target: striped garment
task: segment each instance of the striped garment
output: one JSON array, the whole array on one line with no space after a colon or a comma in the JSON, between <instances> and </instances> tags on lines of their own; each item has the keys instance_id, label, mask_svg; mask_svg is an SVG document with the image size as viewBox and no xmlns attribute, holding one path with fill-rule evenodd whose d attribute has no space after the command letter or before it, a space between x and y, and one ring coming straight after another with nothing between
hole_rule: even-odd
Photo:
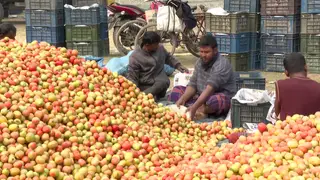
<instances>
[{"instance_id":1,"label":"striped garment","mask_svg":"<svg viewBox=\"0 0 320 180\"><path fill-rule=\"evenodd\" d=\"M206 105L212 109L215 112L214 115L222 115L228 113L229 110L231 105L231 99L224 94L222 93L215 93L214 95L210 96L206 103ZM182 86L178 86L174 87L168 98L169 101L173 102L177 102L184 93L185 93L186 87ZM188 101L186 102L186 106L188 107L195 103L199 97L199 95L196 95Z\"/></svg>"}]
</instances>

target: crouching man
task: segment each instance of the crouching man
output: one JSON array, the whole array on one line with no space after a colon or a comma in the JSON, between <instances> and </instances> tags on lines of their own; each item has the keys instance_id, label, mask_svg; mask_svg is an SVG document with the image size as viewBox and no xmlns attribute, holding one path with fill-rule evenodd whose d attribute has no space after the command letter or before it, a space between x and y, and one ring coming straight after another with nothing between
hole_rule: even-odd
<instances>
[{"instance_id":1,"label":"crouching man","mask_svg":"<svg viewBox=\"0 0 320 180\"><path fill-rule=\"evenodd\" d=\"M236 92L236 86L234 74L231 64L229 63L227 59L220 55L217 48L218 48L217 42L214 36L208 34L202 37L199 44L200 46L200 58L195 65L193 74L187 87L181 86L174 87L169 97L169 101L175 102L177 106L187 106L190 113L191 118L194 119L195 115L198 117L202 114L209 115L207 114L221 115L225 114L230 110L231 99Z\"/></svg>"}]
</instances>

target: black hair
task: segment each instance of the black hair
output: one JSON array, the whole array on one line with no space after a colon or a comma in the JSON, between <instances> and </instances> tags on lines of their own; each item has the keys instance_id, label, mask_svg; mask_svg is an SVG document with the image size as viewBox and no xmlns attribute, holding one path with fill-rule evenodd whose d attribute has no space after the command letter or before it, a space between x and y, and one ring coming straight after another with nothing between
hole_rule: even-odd
<instances>
[{"instance_id":1,"label":"black hair","mask_svg":"<svg viewBox=\"0 0 320 180\"><path fill-rule=\"evenodd\" d=\"M153 31L147 31L143 36L141 46L142 48L144 45L159 44L161 40L161 39L160 35Z\"/></svg>"},{"instance_id":2,"label":"black hair","mask_svg":"<svg viewBox=\"0 0 320 180\"><path fill-rule=\"evenodd\" d=\"M289 74L294 73L303 72L305 69L306 61L304 56L300 53L295 52L287 55L286 55L283 61L284 67L286 71L288 71Z\"/></svg>"},{"instance_id":3,"label":"black hair","mask_svg":"<svg viewBox=\"0 0 320 180\"><path fill-rule=\"evenodd\" d=\"M218 47L217 41L215 37L211 34L207 34L205 35L200 38L199 45L200 47L209 46L213 48L213 49Z\"/></svg>"},{"instance_id":4,"label":"black hair","mask_svg":"<svg viewBox=\"0 0 320 180\"><path fill-rule=\"evenodd\" d=\"M9 36L7 35L11 32L15 34L16 34L17 29L16 28L13 24L7 23L2 23L4 24L0 24L0 37L1 39L7 36Z\"/></svg>"}]
</instances>

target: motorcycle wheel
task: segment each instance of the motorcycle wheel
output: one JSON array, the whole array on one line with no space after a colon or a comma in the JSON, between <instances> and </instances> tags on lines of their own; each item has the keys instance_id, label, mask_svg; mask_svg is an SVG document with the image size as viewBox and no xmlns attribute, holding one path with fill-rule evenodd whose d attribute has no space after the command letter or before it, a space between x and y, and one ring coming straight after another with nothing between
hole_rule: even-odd
<instances>
[{"instance_id":1,"label":"motorcycle wheel","mask_svg":"<svg viewBox=\"0 0 320 180\"><path fill-rule=\"evenodd\" d=\"M116 34L115 45L117 49L121 54L125 55L130 51L134 49L135 41L135 36L137 35L141 28L142 28L148 23L144 20L142 19L139 19L135 20L127 22L121 26L118 30Z\"/></svg>"},{"instance_id":2,"label":"motorcycle wheel","mask_svg":"<svg viewBox=\"0 0 320 180\"><path fill-rule=\"evenodd\" d=\"M157 24L149 24L140 29L140 30L136 36L135 39L135 47L139 47L141 43L141 40L145 32L150 31L154 31L158 33L160 35L161 39L161 44L166 48L168 52L172 55L175 53L176 47L178 47L178 43L177 36L176 34L172 32L158 31L157 28ZM172 46L171 48L168 46Z\"/></svg>"}]
</instances>

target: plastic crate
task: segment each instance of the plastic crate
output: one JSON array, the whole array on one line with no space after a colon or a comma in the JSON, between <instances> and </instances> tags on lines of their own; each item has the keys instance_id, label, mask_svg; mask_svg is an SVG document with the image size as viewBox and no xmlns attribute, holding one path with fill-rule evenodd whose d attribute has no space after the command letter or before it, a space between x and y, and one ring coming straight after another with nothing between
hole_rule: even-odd
<instances>
[{"instance_id":1,"label":"plastic crate","mask_svg":"<svg viewBox=\"0 0 320 180\"><path fill-rule=\"evenodd\" d=\"M299 35L268 35L262 34L261 37L261 51L265 52L276 53L284 53L299 52L299 47L300 45L299 40Z\"/></svg>"},{"instance_id":2,"label":"plastic crate","mask_svg":"<svg viewBox=\"0 0 320 180\"><path fill-rule=\"evenodd\" d=\"M320 54L320 35L300 35L300 51L303 53L309 53L316 54Z\"/></svg>"},{"instance_id":3,"label":"plastic crate","mask_svg":"<svg viewBox=\"0 0 320 180\"><path fill-rule=\"evenodd\" d=\"M65 21L66 25L95 25L100 24L101 21L100 16L100 8L98 7L91 7L87 9L82 9L76 8L78 9L65 8Z\"/></svg>"},{"instance_id":4,"label":"plastic crate","mask_svg":"<svg viewBox=\"0 0 320 180\"><path fill-rule=\"evenodd\" d=\"M103 37L105 38L102 38L102 28L99 26L101 25L66 25L66 40L69 41L96 41L102 39L106 39L106 36L104 31Z\"/></svg>"},{"instance_id":5,"label":"plastic crate","mask_svg":"<svg viewBox=\"0 0 320 180\"><path fill-rule=\"evenodd\" d=\"M261 15L264 16L268 15L275 16L279 16L277 15L284 16L298 14L300 14L301 10L301 0L261 0Z\"/></svg>"},{"instance_id":6,"label":"plastic crate","mask_svg":"<svg viewBox=\"0 0 320 180\"><path fill-rule=\"evenodd\" d=\"M205 22L206 30L207 32L220 33L230 33L235 34L233 33L249 32L249 18L248 20L249 14L247 13L235 13L227 15L213 15L210 13L206 13L205 16Z\"/></svg>"},{"instance_id":7,"label":"plastic crate","mask_svg":"<svg viewBox=\"0 0 320 180\"><path fill-rule=\"evenodd\" d=\"M265 122L269 109L271 106L271 104L269 103L264 103L256 105L256 106L244 104L239 103L237 100L233 99L232 98L231 105L231 117L232 127L234 128L239 127L243 127L243 124L246 123L256 123Z\"/></svg>"},{"instance_id":8,"label":"plastic crate","mask_svg":"<svg viewBox=\"0 0 320 180\"><path fill-rule=\"evenodd\" d=\"M65 33L64 26L54 27L42 27L32 26L28 26L26 27L26 31L27 41L28 43L33 41L36 40L40 42L41 41L45 41L49 43L60 43L65 41Z\"/></svg>"},{"instance_id":9,"label":"plastic crate","mask_svg":"<svg viewBox=\"0 0 320 180\"><path fill-rule=\"evenodd\" d=\"M320 13L320 0L301 0L301 13Z\"/></svg>"},{"instance_id":10,"label":"plastic crate","mask_svg":"<svg viewBox=\"0 0 320 180\"><path fill-rule=\"evenodd\" d=\"M91 4L96 4L96 3L100 5L106 6L106 0L72 0L72 5L76 7L89 6L93 5Z\"/></svg>"},{"instance_id":11,"label":"plastic crate","mask_svg":"<svg viewBox=\"0 0 320 180\"><path fill-rule=\"evenodd\" d=\"M234 72L235 71L248 71L249 69L249 53L245 53L229 54L223 54L222 52L222 56L223 56L228 59L232 66Z\"/></svg>"},{"instance_id":12,"label":"plastic crate","mask_svg":"<svg viewBox=\"0 0 320 180\"><path fill-rule=\"evenodd\" d=\"M320 14L301 14L301 34L320 34Z\"/></svg>"},{"instance_id":13,"label":"plastic crate","mask_svg":"<svg viewBox=\"0 0 320 180\"><path fill-rule=\"evenodd\" d=\"M224 10L225 10L229 12L246 12L253 13L260 12L260 1L258 0L224 0Z\"/></svg>"},{"instance_id":14,"label":"plastic crate","mask_svg":"<svg viewBox=\"0 0 320 180\"><path fill-rule=\"evenodd\" d=\"M25 8L28 9L35 9L50 10L63 9L63 8L65 1L63 0L25 0Z\"/></svg>"},{"instance_id":15,"label":"plastic crate","mask_svg":"<svg viewBox=\"0 0 320 180\"><path fill-rule=\"evenodd\" d=\"M261 17L260 14L249 14L249 32L260 32L261 24L261 19L260 21Z\"/></svg>"},{"instance_id":16,"label":"plastic crate","mask_svg":"<svg viewBox=\"0 0 320 180\"><path fill-rule=\"evenodd\" d=\"M58 43L50 43L50 45L57 47L66 47L66 43L64 42L60 42Z\"/></svg>"},{"instance_id":17,"label":"plastic crate","mask_svg":"<svg viewBox=\"0 0 320 180\"><path fill-rule=\"evenodd\" d=\"M265 90L265 85L266 81L265 78L263 78L261 73L259 72L235 72L236 80L237 91L238 90L240 90L242 88L257 89L261 90Z\"/></svg>"},{"instance_id":18,"label":"plastic crate","mask_svg":"<svg viewBox=\"0 0 320 180\"><path fill-rule=\"evenodd\" d=\"M219 52L224 53L241 53L248 52L250 47L250 33L229 34L218 33L213 33L216 38L218 45Z\"/></svg>"},{"instance_id":19,"label":"plastic crate","mask_svg":"<svg viewBox=\"0 0 320 180\"><path fill-rule=\"evenodd\" d=\"M64 13L63 9L59 10L25 10L26 27L27 26L49 26L54 27L63 26L64 24Z\"/></svg>"},{"instance_id":20,"label":"plastic crate","mask_svg":"<svg viewBox=\"0 0 320 180\"><path fill-rule=\"evenodd\" d=\"M262 16L261 19L261 33L272 34L296 34L300 33L300 16L298 15L294 15L292 16Z\"/></svg>"},{"instance_id":21,"label":"plastic crate","mask_svg":"<svg viewBox=\"0 0 320 180\"><path fill-rule=\"evenodd\" d=\"M259 51L260 49L261 44L260 33L250 33L250 40L249 51Z\"/></svg>"},{"instance_id":22,"label":"plastic crate","mask_svg":"<svg viewBox=\"0 0 320 180\"><path fill-rule=\"evenodd\" d=\"M249 60L250 70L260 70L262 69L262 65L260 55L260 51L250 51L250 55Z\"/></svg>"},{"instance_id":23,"label":"plastic crate","mask_svg":"<svg viewBox=\"0 0 320 180\"><path fill-rule=\"evenodd\" d=\"M284 72L284 68L283 61L285 57L285 54L281 54L273 53L275 54L265 53L261 53L261 61L263 64L263 69L264 67L265 71L272 72Z\"/></svg>"},{"instance_id":24,"label":"plastic crate","mask_svg":"<svg viewBox=\"0 0 320 180\"><path fill-rule=\"evenodd\" d=\"M100 39L103 40L108 39L108 24L106 23L102 23L98 26L100 26Z\"/></svg>"},{"instance_id":25,"label":"plastic crate","mask_svg":"<svg viewBox=\"0 0 320 180\"><path fill-rule=\"evenodd\" d=\"M319 74L320 72L320 55L318 54L303 54L306 60L306 61L308 68L308 72L312 73L316 73Z\"/></svg>"},{"instance_id":26,"label":"plastic crate","mask_svg":"<svg viewBox=\"0 0 320 180\"><path fill-rule=\"evenodd\" d=\"M108 40L101 40L99 41L82 41L84 42L76 41L67 41L66 44L68 49L75 49L79 51L79 55L85 56L89 55L93 56L102 57L109 54L109 45Z\"/></svg>"},{"instance_id":27,"label":"plastic crate","mask_svg":"<svg viewBox=\"0 0 320 180\"><path fill-rule=\"evenodd\" d=\"M108 23L108 11L106 7L100 6L100 17L101 23Z\"/></svg>"}]
</instances>

